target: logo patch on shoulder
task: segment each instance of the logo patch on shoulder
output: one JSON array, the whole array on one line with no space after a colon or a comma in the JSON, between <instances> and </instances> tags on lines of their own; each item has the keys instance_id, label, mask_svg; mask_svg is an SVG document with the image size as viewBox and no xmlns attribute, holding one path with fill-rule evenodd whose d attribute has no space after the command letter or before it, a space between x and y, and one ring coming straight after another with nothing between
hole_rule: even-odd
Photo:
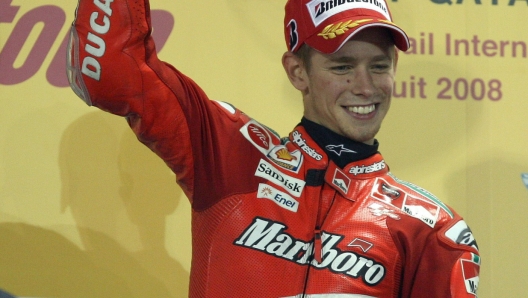
<instances>
[{"instance_id":1,"label":"logo patch on shoulder","mask_svg":"<svg viewBox=\"0 0 528 298\"><path fill-rule=\"evenodd\" d=\"M272 138L269 133L265 128L255 121L251 120L239 130L249 142L250 141L259 151L265 155L267 155L273 146L272 142Z\"/></svg>"},{"instance_id":2,"label":"logo patch on shoulder","mask_svg":"<svg viewBox=\"0 0 528 298\"><path fill-rule=\"evenodd\" d=\"M391 184L383 178L377 178L372 189L371 196L384 202L392 204L394 200L398 199L403 197L404 193L401 189Z\"/></svg>"},{"instance_id":3,"label":"logo patch on shoulder","mask_svg":"<svg viewBox=\"0 0 528 298\"><path fill-rule=\"evenodd\" d=\"M418 197L407 193L402 189L391 183L387 180L383 178L377 178L371 192L371 197L394 206L400 209L405 213L422 221L432 228L436 225L440 211L440 206L431 201L424 199Z\"/></svg>"},{"instance_id":4,"label":"logo patch on shoulder","mask_svg":"<svg viewBox=\"0 0 528 298\"><path fill-rule=\"evenodd\" d=\"M434 227L437 221L440 210L439 206L428 201L420 199L411 195L407 194L404 199L403 204L401 208L403 211L411 216L421 220L432 228Z\"/></svg>"},{"instance_id":5,"label":"logo patch on shoulder","mask_svg":"<svg viewBox=\"0 0 528 298\"><path fill-rule=\"evenodd\" d=\"M465 222L464 220L460 220L452 227L445 233L446 237L450 239L457 244L469 246L475 248L478 252L478 246L474 237L471 230Z\"/></svg>"}]
</instances>

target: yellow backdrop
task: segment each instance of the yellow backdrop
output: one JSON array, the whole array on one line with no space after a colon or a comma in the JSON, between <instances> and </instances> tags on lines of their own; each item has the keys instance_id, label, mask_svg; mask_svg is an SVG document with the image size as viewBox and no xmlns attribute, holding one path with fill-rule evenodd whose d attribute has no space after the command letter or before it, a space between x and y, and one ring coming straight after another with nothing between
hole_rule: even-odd
<instances>
[{"instance_id":1,"label":"yellow backdrop","mask_svg":"<svg viewBox=\"0 0 528 298\"><path fill-rule=\"evenodd\" d=\"M152 154L135 140L124 120L85 106L64 83L64 41L75 10L75 1L0 0L0 288L20 296L51 297L186 297L190 260L190 209L187 200L174 182L174 175ZM393 0L389 3L396 21L412 37L412 47L408 54L400 55L393 106L379 136L380 148L394 173L431 191L462 214L473 229L483 258L479 297L525 297L524 272L528 271L528 259L524 251L528 229L528 190L521 177L528 172L528 100L524 99L527 92L528 0ZM300 119L302 112L300 96L289 84L279 62L285 49L282 30L284 0L153 1L154 31L161 58L171 63L196 80L212 98L229 102L285 135Z\"/></svg>"}]
</instances>

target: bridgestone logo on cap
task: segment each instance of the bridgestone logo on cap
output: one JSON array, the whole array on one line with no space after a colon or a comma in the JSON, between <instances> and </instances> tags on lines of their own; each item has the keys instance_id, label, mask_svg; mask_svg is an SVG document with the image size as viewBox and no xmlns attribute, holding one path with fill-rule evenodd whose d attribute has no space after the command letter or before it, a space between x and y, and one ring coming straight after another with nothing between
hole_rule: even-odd
<instances>
[{"instance_id":1,"label":"bridgestone logo on cap","mask_svg":"<svg viewBox=\"0 0 528 298\"><path fill-rule=\"evenodd\" d=\"M313 0L306 4L306 5L313 22L316 27L331 16L347 10L361 8L373 10L383 15L387 20L391 21L390 15L386 4L384 0Z\"/></svg>"}]
</instances>

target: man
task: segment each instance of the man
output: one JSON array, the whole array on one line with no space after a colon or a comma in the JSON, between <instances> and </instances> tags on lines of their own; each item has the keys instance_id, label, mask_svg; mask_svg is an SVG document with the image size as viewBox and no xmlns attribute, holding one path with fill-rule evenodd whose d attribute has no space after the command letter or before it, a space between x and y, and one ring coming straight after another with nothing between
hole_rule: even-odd
<instances>
[{"instance_id":1,"label":"man","mask_svg":"<svg viewBox=\"0 0 528 298\"><path fill-rule=\"evenodd\" d=\"M390 12L384 0L354 1L289 0L286 5L285 32L288 50L281 59L289 80L303 95L304 117L287 138L281 139L272 131L228 104L209 100L203 91L191 80L169 65L158 60L150 33L148 0L118 0L112 1L80 0L72 32L69 62L69 75L72 88L88 104L125 117L140 140L160 156L176 174L177 180L192 204L193 255L189 296L194 297L475 297L480 263L477 246L469 229L461 217L425 190L393 177L379 152L375 136L389 108L397 60L396 47L405 51L409 46L406 34L391 21Z\"/></svg>"}]
</instances>

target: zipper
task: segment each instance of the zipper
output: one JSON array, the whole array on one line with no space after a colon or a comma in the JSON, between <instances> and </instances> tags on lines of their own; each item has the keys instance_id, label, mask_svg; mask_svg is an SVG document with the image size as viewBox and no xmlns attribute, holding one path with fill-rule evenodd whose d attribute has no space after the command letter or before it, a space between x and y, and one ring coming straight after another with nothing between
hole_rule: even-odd
<instances>
[{"instance_id":1,"label":"zipper","mask_svg":"<svg viewBox=\"0 0 528 298\"><path fill-rule=\"evenodd\" d=\"M322 260L322 228L333 205L337 195L337 191L325 183L322 189L322 194L319 201L319 206L318 208L316 225L314 229L314 259L320 264ZM328 195L326 194L331 190L332 193Z\"/></svg>"},{"instance_id":2,"label":"zipper","mask_svg":"<svg viewBox=\"0 0 528 298\"><path fill-rule=\"evenodd\" d=\"M316 217L316 221L314 229L314 242L313 247L314 251L313 258L316 262L321 263L322 261L322 228L333 205L335 201L337 195L337 191L327 184L325 182L322 187L320 196L319 197L319 204ZM311 262L309 262L308 265L302 297L305 298L309 280L310 271L312 267Z\"/></svg>"}]
</instances>

